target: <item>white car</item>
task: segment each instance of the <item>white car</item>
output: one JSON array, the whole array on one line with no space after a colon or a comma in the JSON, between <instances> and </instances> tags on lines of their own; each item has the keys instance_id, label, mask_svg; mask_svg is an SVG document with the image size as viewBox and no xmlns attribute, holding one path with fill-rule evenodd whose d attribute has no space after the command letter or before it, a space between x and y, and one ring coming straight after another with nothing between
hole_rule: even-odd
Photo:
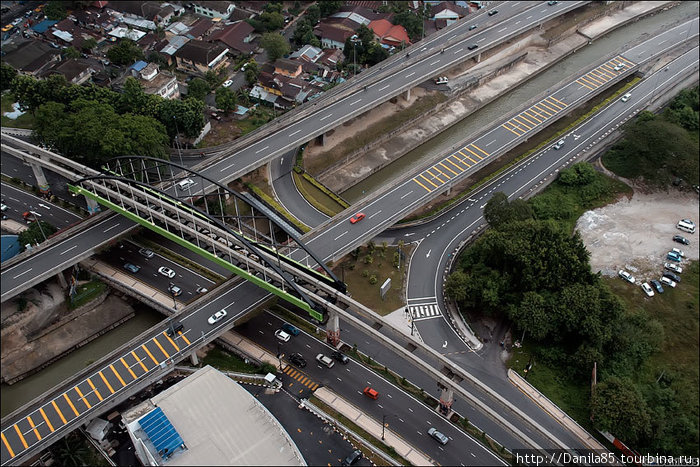
<instances>
[{"instance_id":1,"label":"white car","mask_svg":"<svg viewBox=\"0 0 700 467\"><path fill-rule=\"evenodd\" d=\"M182 294L182 290L179 286L173 285L171 286L169 286L168 291L174 296L178 296Z\"/></svg>"},{"instance_id":2,"label":"white car","mask_svg":"<svg viewBox=\"0 0 700 467\"><path fill-rule=\"evenodd\" d=\"M212 325L216 323L225 317L227 314L226 310L222 309L210 317L208 318L208 322L211 326Z\"/></svg>"},{"instance_id":3,"label":"white car","mask_svg":"<svg viewBox=\"0 0 700 467\"><path fill-rule=\"evenodd\" d=\"M623 95L621 99L622 102L627 102L631 97L631 93L627 93Z\"/></svg>"},{"instance_id":4,"label":"white car","mask_svg":"<svg viewBox=\"0 0 700 467\"><path fill-rule=\"evenodd\" d=\"M668 286L672 288L675 288L676 286L676 282L666 277L661 277L660 280L661 283Z\"/></svg>"},{"instance_id":5,"label":"white car","mask_svg":"<svg viewBox=\"0 0 700 467\"><path fill-rule=\"evenodd\" d=\"M224 87L228 87L232 85L233 83L233 81L231 80L226 80L223 84Z\"/></svg>"},{"instance_id":6,"label":"white car","mask_svg":"<svg viewBox=\"0 0 700 467\"><path fill-rule=\"evenodd\" d=\"M635 283L635 279L629 272L622 270L621 269L618 273L619 277L620 277L629 282L633 284Z\"/></svg>"},{"instance_id":7,"label":"white car","mask_svg":"<svg viewBox=\"0 0 700 467\"><path fill-rule=\"evenodd\" d=\"M287 333L284 331L280 329L278 329L274 334L279 340L283 342L287 342L289 341L291 336Z\"/></svg>"},{"instance_id":8,"label":"white car","mask_svg":"<svg viewBox=\"0 0 700 467\"><path fill-rule=\"evenodd\" d=\"M672 251L676 253L681 257L685 257L684 252L681 250L677 248L672 248L671 252Z\"/></svg>"},{"instance_id":9,"label":"white car","mask_svg":"<svg viewBox=\"0 0 700 467\"><path fill-rule=\"evenodd\" d=\"M8 208L9 207L5 204L4 203L0 204L0 210L3 212L7 210Z\"/></svg>"},{"instance_id":10,"label":"white car","mask_svg":"<svg viewBox=\"0 0 700 467\"><path fill-rule=\"evenodd\" d=\"M564 139L560 140L552 147L556 150L560 149L565 143Z\"/></svg>"},{"instance_id":11,"label":"white car","mask_svg":"<svg viewBox=\"0 0 700 467\"><path fill-rule=\"evenodd\" d=\"M681 266L671 263L664 263L664 268L668 270L672 271L676 273L681 274L683 270Z\"/></svg>"},{"instance_id":12,"label":"white car","mask_svg":"<svg viewBox=\"0 0 700 467\"><path fill-rule=\"evenodd\" d=\"M624 69L625 65L624 63L620 63L614 67L615 72L616 71L620 71Z\"/></svg>"},{"instance_id":13,"label":"white car","mask_svg":"<svg viewBox=\"0 0 700 467\"><path fill-rule=\"evenodd\" d=\"M171 279L175 277L175 271L172 270L172 269L165 267L160 267L158 270L159 273Z\"/></svg>"},{"instance_id":14,"label":"white car","mask_svg":"<svg viewBox=\"0 0 700 467\"><path fill-rule=\"evenodd\" d=\"M646 295L649 297L650 297L654 296L654 292L650 285L646 282L641 284L641 287Z\"/></svg>"}]
</instances>

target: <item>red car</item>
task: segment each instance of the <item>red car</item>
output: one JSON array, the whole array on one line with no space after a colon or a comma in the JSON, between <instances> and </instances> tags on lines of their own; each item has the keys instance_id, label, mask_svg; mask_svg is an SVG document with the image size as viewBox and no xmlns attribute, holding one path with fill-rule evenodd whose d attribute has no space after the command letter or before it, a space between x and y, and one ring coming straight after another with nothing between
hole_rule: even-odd
<instances>
[{"instance_id":1,"label":"red car","mask_svg":"<svg viewBox=\"0 0 700 467\"><path fill-rule=\"evenodd\" d=\"M360 221L365 218L365 214L361 212L359 212L350 218L351 225L352 224L354 224Z\"/></svg>"}]
</instances>

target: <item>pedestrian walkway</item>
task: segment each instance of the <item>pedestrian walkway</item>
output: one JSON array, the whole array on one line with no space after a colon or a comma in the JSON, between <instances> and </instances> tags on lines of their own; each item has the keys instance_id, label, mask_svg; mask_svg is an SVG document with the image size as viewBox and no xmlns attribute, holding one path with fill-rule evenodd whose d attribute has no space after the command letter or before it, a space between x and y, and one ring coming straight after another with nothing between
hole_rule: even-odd
<instances>
[{"instance_id":1,"label":"pedestrian walkway","mask_svg":"<svg viewBox=\"0 0 700 467\"><path fill-rule=\"evenodd\" d=\"M423 341L417 328L413 323L413 319L406 310L406 307L402 307L384 316L383 319L397 330L417 341L423 343Z\"/></svg>"},{"instance_id":2,"label":"pedestrian walkway","mask_svg":"<svg viewBox=\"0 0 700 467\"><path fill-rule=\"evenodd\" d=\"M307 389L314 391L318 389L319 385L313 381L302 372L287 364L282 371L285 374L292 378L296 382L290 382L284 385L290 390L295 389L294 386L302 386L299 390L300 393Z\"/></svg>"},{"instance_id":3,"label":"pedestrian walkway","mask_svg":"<svg viewBox=\"0 0 700 467\"><path fill-rule=\"evenodd\" d=\"M410 315L413 320L418 320L439 317L443 315L437 302L436 297L423 297L425 298L413 299L408 299L408 307Z\"/></svg>"},{"instance_id":4,"label":"pedestrian walkway","mask_svg":"<svg viewBox=\"0 0 700 467\"><path fill-rule=\"evenodd\" d=\"M356 425L377 439L382 439L382 431L384 434L384 443L395 450L397 454L406 460L412 465L417 466L431 466L435 464L427 455L411 446L400 436L389 429L382 430L382 422L374 419L341 397L325 387L321 387L313 394L320 400L351 421Z\"/></svg>"}]
</instances>

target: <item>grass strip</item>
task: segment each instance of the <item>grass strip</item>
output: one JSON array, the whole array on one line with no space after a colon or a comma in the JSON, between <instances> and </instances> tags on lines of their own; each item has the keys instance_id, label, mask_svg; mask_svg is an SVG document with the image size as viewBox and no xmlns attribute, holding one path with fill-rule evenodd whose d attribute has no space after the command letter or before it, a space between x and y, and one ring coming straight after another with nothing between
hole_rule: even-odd
<instances>
[{"instance_id":1,"label":"grass strip","mask_svg":"<svg viewBox=\"0 0 700 467\"><path fill-rule=\"evenodd\" d=\"M334 419L337 420L358 435L363 439L391 457L401 465L411 465L408 461L400 456L393 447L388 446L383 442L375 437L335 410L314 396L312 396L308 399L317 407ZM364 447L362 443L357 442L355 443L372 462L375 465L385 465L384 460L378 457L370 450Z\"/></svg>"},{"instance_id":2,"label":"grass strip","mask_svg":"<svg viewBox=\"0 0 700 467\"><path fill-rule=\"evenodd\" d=\"M69 307L71 310L76 309L101 295L106 289L106 284L98 280L93 280L77 287L76 294L70 301Z\"/></svg>"},{"instance_id":3,"label":"grass strip","mask_svg":"<svg viewBox=\"0 0 700 467\"><path fill-rule=\"evenodd\" d=\"M344 209L331 197L324 191L320 189L314 184L310 182L302 175L294 171L292 175L297 188L301 194L311 205L324 214L330 217L333 217Z\"/></svg>"},{"instance_id":4,"label":"grass strip","mask_svg":"<svg viewBox=\"0 0 700 467\"><path fill-rule=\"evenodd\" d=\"M283 206L257 186L249 182L245 182L245 187L252 191L257 196L286 219L289 223L294 225L300 229L304 233L308 232L310 228L290 214Z\"/></svg>"},{"instance_id":5,"label":"grass strip","mask_svg":"<svg viewBox=\"0 0 700 467\"><path fill-rule=\"evenodd\" d=\"M348 208L350 205L343 199L331 190L329 189L314 177L304 171L302 175L307 181L315 186L320 190L324 192L327 196L331 197L334 201L344 208Z\"/></svg>"},{"instance_id":6,"label":"grass strip","mask_svg":"<svg viewBox=\"0 0 700 467\"><path fill-rule=\"evenodd\" d=\"M472 195L476 190L500 175L528 157L560 138L559 137L578 125L595 114L602 108L626 92L640 81L640 78L635 77L615 93L600 103L593 107L590 111L583 115L566 127L556 133L550 138L524 153L499 169L488 175L454 197L437 206L428 212L419 215L407 217L398 222L398 224L411 222L433 216L438 214L463 198Z\"/></svg>"}]
</instances>

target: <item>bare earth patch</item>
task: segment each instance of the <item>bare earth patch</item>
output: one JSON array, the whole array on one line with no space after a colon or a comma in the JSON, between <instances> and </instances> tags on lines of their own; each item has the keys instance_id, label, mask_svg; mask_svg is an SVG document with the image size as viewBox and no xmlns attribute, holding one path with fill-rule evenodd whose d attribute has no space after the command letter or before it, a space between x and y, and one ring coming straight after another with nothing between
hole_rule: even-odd
<instances>
[{"instance_id":1,"label":"bare earth patch","mask_svg":"<svg viewBox=\"0 0 700 467\"><path fill-rule=\"evenodd\" d=\"M674 246L683 250L687 259L698 260L700 250L697 235L680 231L676 227L677 221L686 217L698 223L698 210L700 206L697 194L674 191L649 193L647 194L636 191L631 199L625 198L618 202L592 211L585 212L578 221L576 227L591 255L590 263L593 271L601 271L603 275L614 276L619 269L626 268L633 272L639 281L658 277L663 268L666 253ZM690 245L682 245L671 240L674 234L682 235L690 240Z\"/></svg>"}]
</instances>

